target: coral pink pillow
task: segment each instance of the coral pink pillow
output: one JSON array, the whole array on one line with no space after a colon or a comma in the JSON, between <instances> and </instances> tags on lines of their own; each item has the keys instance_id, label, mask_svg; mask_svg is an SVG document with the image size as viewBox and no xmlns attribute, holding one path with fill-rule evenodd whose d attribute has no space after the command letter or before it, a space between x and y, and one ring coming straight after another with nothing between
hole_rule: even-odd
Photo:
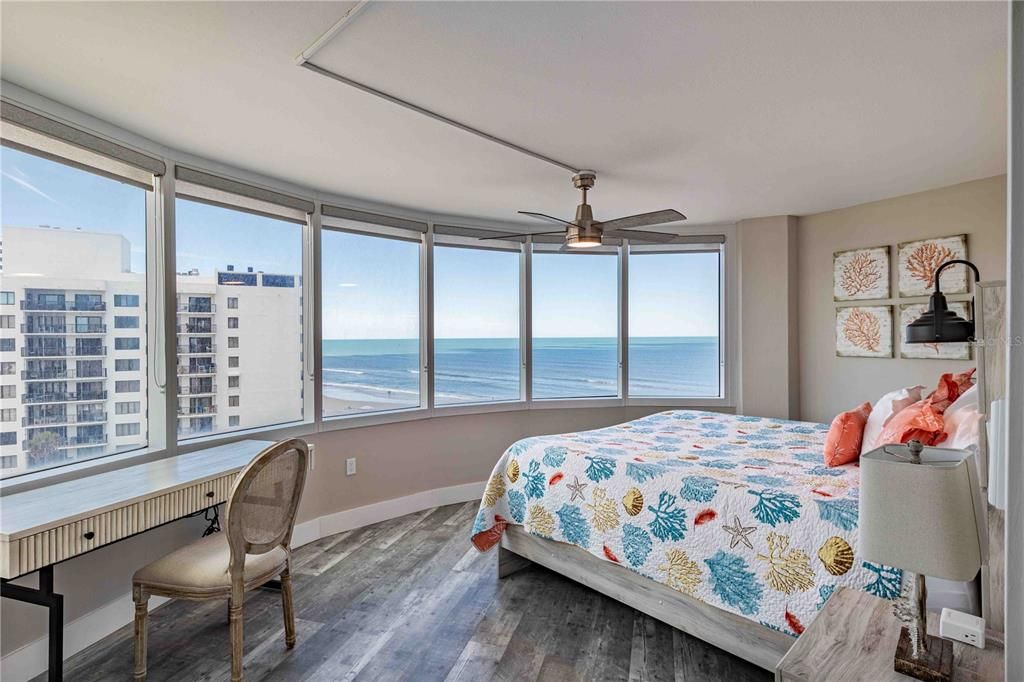
<instances>
[{"instance_id":1,"label":"coral pink pillow","mask_svg":"<svg viewBox=\"0 0 1024 682\"><path fill-rule=\"evenodd\" d=\"M944 422L942 414L932 403L930 398L920 401L896 414L885 426L877 441L877 445L905 443L916 439L925 445L934 446L945 440L947 435L944 429Z\"/></svg>"},{"instance_id":2,"label":"coral pink pillow","mask_svg":"<svg viewBox=\"0 0 1024 682\"><path fill-rule=\"evenodd\" d=\"M976 370L973 368L962 373L956 374L946 373L941 376L937 388L928 398L936 410L941 414L961 395L967 391L973 384L972 376Z\"/></svg>"},{"instance_id":3,"label":"coral pink pillow","mask_svg":"<svg viewBox=\"0 0 1024 682\"><path fill-rule=\"evenodd\" d=\"M878 438L885 424L889 422L894 415L923 398L922 392L925 387L922 385L918 385L896 390L886 394L875 403L865 426L861 449L861 455L876 448L878 444Z\"/></svg>"},{"instance_id":4,"label":"coral pink pillow","mask_svg":"<svg viewBox=\"0 0 1024 682\"><path fill-rule=\"evenodd\" d=\"M826 439L824 454L825 464L829 467L834 467L850 463L858 460L861 452L861 442L868 417L872 410L871 402L866 402L860 407L843 412L836 416L832 423Z\"/></svg>"}]
</instances>

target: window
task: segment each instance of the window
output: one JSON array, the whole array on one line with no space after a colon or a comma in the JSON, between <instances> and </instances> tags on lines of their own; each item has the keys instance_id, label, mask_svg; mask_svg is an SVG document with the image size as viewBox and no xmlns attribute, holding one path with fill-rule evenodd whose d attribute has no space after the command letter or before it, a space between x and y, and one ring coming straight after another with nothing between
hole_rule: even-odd
<instances>
[{"instance_id":1,"label":"window","mask_svg":"<svg viewBox=\"0 0 1024 682\"><path fill-rule=\"evenodd\" d=\"M323 348L323 412L325 417L413 408L421 406L420 359L420 241L350 233L325 229L321 235Z\"/></svg>"},{"instance_id":2,"label":"window","mask_svg":"<svg viewBox=\"0 0 1024 682\"><path fill-rule=\"evenodd\" d=\"M240 388L240 377L236 375L228 377L228 388Z\"/></svg>"},{"instance_id":3,"label":"window","mask_svg":"<svg viewBox=\"0 0 1024 682\"><path fill-rule=\"evenodd\" d=\"M139 307L139 296L135 294L114 294L114 307Z\"/></svg>"},{"instance_id":4,"label":"window","mask_svg":"<svg viewBox=\"0 0 1024 682\"><path fill-rule=\"evenodd\" d=\"M266 287L275 287L290 288L295 286L295 276L289 275L263 274L261 278L262 280L262 285Z\"/></svg>"},{"instance_id":5,"label":"window","mask_svg":"<svg viewBox=\"0 0 1024 682\"><path fill-rule=\"evenodd\" d=\"M238 301L239 301L238 297L227 297L227 309L238 309Z\"/></svg>"},{"instance_id":6,"label":"window","mask_svg":"<svg viewBox=\"0 0 1024 682\"><path fill-rule=\"evenodd\" d=\"M14 455L7 455L3 456L0 456L0 469L8 469L17 467L18 456Z\"/></svg>"},{"instance_id":7,"label":"window","mask_svg":"<svg viewBox=\"0 0 1024 682\"><path fill-rule=\"evenodd\" d=\"M629 253L629 395L636 397L717 397L721 395L720 326L720 254L718 250L667 253L663 250L645 251L645 247L632 247Z\"/></svg>"},{"instance_id":8,"label":"window","mask_svg":"<svg viewBox=\"0 0 1024 682\"><path fill-rule=\"evenodd\" d=\"M229 418L229 426L235 427L240 425L240 417L237 415L230 415Z\"/></svg>"},{"instance_id":9,"label":"window","mask_svg":"<svg viewBox=\"0 0 1024 682\"><path fill-rule=\"evenodd\" d=\"M15 349L15 340L12 338L5 338L0 340L0 351L5 352L13 352Z\"/></svg>"},{"instance_id":10,"label":"window","mask_svg":"<svg viewBox=\"0 0 1024 682\"><path fill-rule=\"evenodd\" d=\"M115 425L115 432L118 437L138 435L140 434L140 423L136 422L131 423L120 423Z\"/></svg>"},{"instance_id":11,"label":"window","mask_svg":"<svg viewBox=\"0 0 1024 682\"><path fill-rule=\"evenodd\" d=\"M16 397L16 385L5 385L0 387L0 398L8 399Z\"/></svg>"},{"instance_id":12,"label":"window","mask_svg":"<svg viewBox=\"0 0 1024 682\"><path fill-rule=\"evenodd\" d=\"M228 347L233 349L239 347L239 337L235 336L230 336L232 337L228 337Z\"/></svg>"},{"instance_id":13,"label":"window","mask_svg":"<svg viewBox=\"0 0 1024 682\"><path fill-rule=\"evenodd\" d=\"M15 305L15 296L14 292L8 291L0 292L0 305Z\"/></svg>"},{"instance_id":14,"label":"window","mask_svg":"<svg viewBox=\"0 0 1024 682\"><path fill-rule=\"evenodd\" d=\"M115 371L140 371L140 359L115 359Z\"/></svg>"},{"instance_id":15,"label":"window","mask_svg":"<svg viewBox=\"0 0 1024 682\"><path fill-rule=\"evenodd\" d=\"M141 405L139 401L130 401L126 402L115 402L115 414L121 415L128 414L139 414Z\"/></svg>"},{"instance_id":16,"label":"window","mask_svg":"<svg viewBox=\"0 0 1024 682\"><path fill-rule=\"evenodd\" d=\"M15 315L0 315L0 328L7 329L13 329L15 325Z\"/></svg>"},{"instance_id":17,"label":"window","mask_svg":"<svg viewBox=\"0 0 1024 682\"><path fill-rule=\"evenodd\" d=\"M16 366L14 362L0 362L0 375L14 375L16 372Z\"/></svg>"},{"instance_id":18,"label":"window","mask_svg":"<svg viewBox=\"0 0 1024 682\"><path fill-rule=\"evenodd\" d=\"M114 323L115 328L139 328L139 316L115 316Z\"/></svg>"},{"instance_id":19,"label":"window","mask_svg":"<svg viewBox=\"0 0 1024 682\"><path fill-rule=\"evenodd\" d=\"M236 395L231 395L233 396L229 396L229 407L239 407L240 401L240 397Z\"/></svg>"},{"instance_id":20,"label":"window","mask_svg":"<svg viewBox=\"0 0 1024 682\"><path fill-rule=\"evenodd\" d=\"M17 445L17 432L0 432L0 445Z\"/></svg>"},{"instance_id":21,"label":"window","mask_svg":"<svg viewBox=\"0 0 1024 682\"><path fill-rule=\"evenodd\" d=\"M17 412L16 408L8 408L0 410L0 421L5 422L12 422L16 421Z\"/></svg>"},{"instance_id":22,"label":"window","mask_svg":"<svg viewBox=\"0 0 1024 682\"><path fill-rule=\"evenodd\" d=\"M217 303L233 297L239 307L246 300L246 332L254 340L248 347L246 392L247 426L254 429L302 420L304 408L302 302L303 225L244 210L246 201L239 198L239 210L178 197L176 201L176 257L179 274L176 281L179 297L178 327L201 329L213 324L219 314ZM212 403L207 414L179 413L178 434L182 440L199 434L225 433L231 426L225 416L216 414ZM208 369L215 375L224 369L223 365L202 357L206 364L190 364L196 356L178 353L181 367ZM294 287L265 286L261 283L261 271L293 277ZM240 368L240 355L237 351L227 359L227 368ZM207 343L185 345L185 349L222 350ZM227 328L238 328L239 317L227 317ZM193 191L179 183L178 192Z\"/></svg>"},{"instance_id":23,"label":"window","mask_svg":"<svg viewBox=\"0 0 1024 682\"><path fill-rule=\"evenodd\" d=\"M141 390L140 380L129 380L127 381L115 381L115 393L137 392Z\"/></svg>"},{"instance_id":24,"label":"window","mask_svg":"<svg viewBox=\"0 0 1024 682\"><path fill-rule=\"evenodd\" d=\"M554 253L543 251L538 244L532 263L533 331L533 398L540 399L618 396L618 259L614 253Z\"/></svg>"},{"instance_id":25,"label":"window","mask_svg":"<svg viewBox=\"0 0 1024 682\"><path fill-rule=\"evenodd\" d=\"M520 254L516 251L487 250L452 246L436 246L434 252L435 341L434 346L435 405L520 400L520 319L519 300ZM480 288L485 282L486 292Z\"/></svg>"},{"instance_id":26,"label":"window","mask_svg":"<svg viewBox=\"0 0 1024 682\"><path fill-rule=\"evenodd\" d=\"M119 337L115 339L115 350L136 350L140 349L140 339L136 337Z\"/></svg>"}]
</instances>

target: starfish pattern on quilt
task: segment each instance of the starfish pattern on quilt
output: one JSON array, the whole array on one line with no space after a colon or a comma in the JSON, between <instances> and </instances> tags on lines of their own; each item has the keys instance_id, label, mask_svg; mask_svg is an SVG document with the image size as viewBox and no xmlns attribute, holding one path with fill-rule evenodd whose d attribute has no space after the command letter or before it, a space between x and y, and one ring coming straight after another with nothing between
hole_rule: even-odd
<instances>
[{"instance_id":1,"label":"starfish pattern on quilt","mask_svg":"<svg viewBox=\"0 0 1024 682\"><path fill-rule=\"evenodd\" d=\"M737 544L742 543L750 549L754 548L748 536L756 530L756 526L747 527L743 527L738 516L734 516L734 526L722 525L723 529L731 536L730 545L730 549L735 548Z\"/></svg>"}]
</instances>

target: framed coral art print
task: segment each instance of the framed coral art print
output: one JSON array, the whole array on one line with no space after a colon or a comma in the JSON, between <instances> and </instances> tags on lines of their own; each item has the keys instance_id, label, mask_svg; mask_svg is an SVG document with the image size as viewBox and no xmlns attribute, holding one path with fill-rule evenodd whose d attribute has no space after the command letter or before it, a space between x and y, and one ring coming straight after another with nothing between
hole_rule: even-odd
<instances>
[{"instance_id":1,"label":"framed coral art print","mask_svg":"<svg viewBox=\"0 0 1024 682\"><path fill-rule=\"evenodd\" d=\"M904 297L929 296L934 290L934 278L936 270L945 262L954 259L967 259L966 234L948 237L929 239L903 243L898 246L898 270L899 296ZM966 293L968 289L967 269L963 267L951 267L942 272L941 279L941 287L944 294Z\"/></svg>"},{"instance_id":2,"label":"framed coral art print","mask_svg":"<svg viewBox=\"0 0 1024 682\"><path fill-rule=\"evenodd\" d=\"M971 360L971 345L967 343L940 343L908 344L901 341L900 358L916 359ZM927 309L927 304L919 303L901 305L899 311L900 329L904 329L912 322L920 317ZM961 301L957 302L949 302L949 308L963 319L970 319L969 302Z\"/></svg>"},{"instance_id":3,"label":"framed coral art print","mask_svg":"<svg viewBox=\"0 0 1024 682\"><path fill-rule=\"evenodd\" d=\"M833 265L834 301L846 301L890 298L890 257L889 246L835 252Z\"/></svg>"},{"instance_id":4,"label":"framed coral art print","mask_svg":"<svg viewBox=\"0 0 1024 682\"><path fill-rule=\"evenodd\" d=\"M836 308L836 352L839 357L889 358L893 357L893 306L852 306Z\"/></svg>"}]
</instances>

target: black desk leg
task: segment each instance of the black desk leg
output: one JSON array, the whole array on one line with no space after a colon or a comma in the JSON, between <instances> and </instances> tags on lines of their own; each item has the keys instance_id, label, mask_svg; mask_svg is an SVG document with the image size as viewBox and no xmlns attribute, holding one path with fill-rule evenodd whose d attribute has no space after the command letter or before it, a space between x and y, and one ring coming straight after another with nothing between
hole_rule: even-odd
<instances>
[{"instance_id":1,"label":"black desk leg","mask_svg":"<svg viewBox=\"0 0 1024 682\"><path fill-rule=\"evenodd\" d=\"M37 589L12 584L5 580L0 585L0 596L27 603L47 607L49 614L48 643L48 681L57 682L62 681L63 665L63 595L53 592L53 566L47 566L39 570L39 585Z\"/></svg>"}]
</instances>

